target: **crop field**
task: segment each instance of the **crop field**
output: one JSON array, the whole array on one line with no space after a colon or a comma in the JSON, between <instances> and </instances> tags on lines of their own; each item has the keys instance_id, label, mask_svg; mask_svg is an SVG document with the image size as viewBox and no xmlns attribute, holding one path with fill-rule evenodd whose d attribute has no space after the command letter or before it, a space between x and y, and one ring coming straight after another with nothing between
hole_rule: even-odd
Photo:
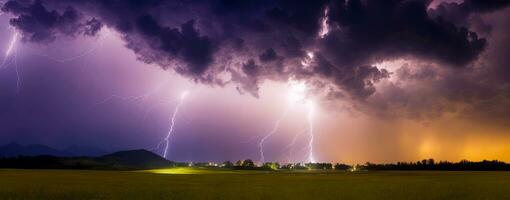
<instances>
[{"instance_id":1,"label":"crop field","mask_svg":"<svg viewBox=\"0 0 510 200\"><path fill-rule=\"evenodd\" d=\"M4 169L0 170L0 199L294 199L445 199L510 199L510 172L460 172L428 171L387 171L365 172L336 172L314 171L287 172L283 171L272 172L252 171L212 170L193 168L175 168L169 169L138 171L98 171L76 170L30 170Z\"/></svg>"}]
</instances>

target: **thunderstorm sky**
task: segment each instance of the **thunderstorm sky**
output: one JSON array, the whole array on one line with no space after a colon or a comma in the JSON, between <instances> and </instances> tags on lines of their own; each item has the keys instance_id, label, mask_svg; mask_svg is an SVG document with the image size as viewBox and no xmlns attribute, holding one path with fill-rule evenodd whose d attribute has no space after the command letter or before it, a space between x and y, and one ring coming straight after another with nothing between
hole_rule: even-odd
<instances>
[{"instance_id":1,"label":"thunderstorm sky","mask_svg":"<svg viewBox=\"0 0 510 200\"><path fill-rule=\"evenodd\" d=\"M72 0L10 0L1 2L0 29L0 58L4 62L0 68L0 145L15 142L23 144L43 144L58 148L75 145L96 147L108 151L140 148L151 149L162 156L173 115L175 122L168 143L168 159L180 161L223 161L250 158L260 162L262 145L264 161L296 162L310 161L312 148L314 161L341 162L347 163L413 161L428 158L451 161L493 159L510 160L510 0L459 0L455 1L395 0L388 1L368 0L269 1L203 0L92 0L88 1ZM181 103L183 92L188 93Z\"/></svg>"}]
</instances>

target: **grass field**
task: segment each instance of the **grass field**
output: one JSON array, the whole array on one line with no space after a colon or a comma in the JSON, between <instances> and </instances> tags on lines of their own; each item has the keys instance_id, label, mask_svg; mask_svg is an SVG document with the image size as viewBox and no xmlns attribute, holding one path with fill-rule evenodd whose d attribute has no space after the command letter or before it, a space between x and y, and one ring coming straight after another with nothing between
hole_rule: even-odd
<instances>
[{"instance_id":1,"label":"grass field","mask_svg":"<svg viewBox=\"0 0 510 200\"><path fill-rule=\"evenodd\" d=\"M510 199L510 172L424 172L420 171L400 172L395 171L387 172L338 172L334 173L308 172L262 172L193 169L185 168L178 169L139 171L96 171L74 170L0 170L0 199L295 199L437 199Z\"/></svg>"}]
</instances>

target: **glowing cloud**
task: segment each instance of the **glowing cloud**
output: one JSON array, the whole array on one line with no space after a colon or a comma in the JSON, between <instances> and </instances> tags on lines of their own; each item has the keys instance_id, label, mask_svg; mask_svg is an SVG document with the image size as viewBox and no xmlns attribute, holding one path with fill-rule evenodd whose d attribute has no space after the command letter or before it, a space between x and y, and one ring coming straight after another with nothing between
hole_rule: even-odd
<instances>
[{"instance_id":1,"label":"glowing cloud","mask_svg":"<svg viewBox=\"0 0 510 200\"><path fill-rule=\"evenodd\" d=\"M324 11L324 16L321 21L321 28L319 32L319 36L320 38L324 38L329 32L328 20L329 8L330 7L326 7Z\"/></svg>"}]
</instances>

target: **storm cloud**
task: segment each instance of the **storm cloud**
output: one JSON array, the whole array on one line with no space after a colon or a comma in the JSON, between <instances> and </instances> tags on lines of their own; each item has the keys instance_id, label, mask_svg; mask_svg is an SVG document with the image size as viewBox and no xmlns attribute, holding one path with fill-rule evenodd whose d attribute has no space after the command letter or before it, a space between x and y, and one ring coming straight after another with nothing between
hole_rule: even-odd
<instances>
[{"instance_id":1,"label":"storm cloud","mask_svg":"<svg viewBox=\"0 0 510 200\"><path fill-rule=\"evenodd\" d=\"M429 104L404 98L410 92L405 89L413 89L390 84L382 91L377 91L377 85L395 76L403 81L421 81L454 89L458 80L476 86L467 98L474 99L479 93L476 88L494 88L496 96L507 90L487 83L479 84L476 78L482 76L479 71L473 70L483 57L493 38L483 38L474 30L470 29L468 16L488 14L502 10L509 5L508 1L500 0L489 1L467 0L462 3L443 3L435 8L430 8L430 0L402 0L380 1L376 0L300 1L283 0L271 1L202 0L172 1L156 0L142 1L130 0L50 1L11 0L2 5L2 11L12 14L10 24L18 30L26 41L44 43L50 42L64 36L93 36L105 26L121 34L127 48L133 50L142 62L154 63L201 83L216 85L235 84L240 92L247 92L257 96L261 84L266 80L287 81L291 79L313 82L317 89L329 92L328 96L347 97L370 107L379 107L386 102L391 103L384 91L393 92L392 98L402 97L399 105L420 107ZM398 59L418 60L432 65L403 66L400 70L392 72L377 64ZM455 92L440 90L441 96L437 103L461 97ZM495 64L490 68L494 71L502 70ZM507 85L507 78L499 77ZM497 73L486 72L487 77Z\"/></svg>"}]
</instances>

